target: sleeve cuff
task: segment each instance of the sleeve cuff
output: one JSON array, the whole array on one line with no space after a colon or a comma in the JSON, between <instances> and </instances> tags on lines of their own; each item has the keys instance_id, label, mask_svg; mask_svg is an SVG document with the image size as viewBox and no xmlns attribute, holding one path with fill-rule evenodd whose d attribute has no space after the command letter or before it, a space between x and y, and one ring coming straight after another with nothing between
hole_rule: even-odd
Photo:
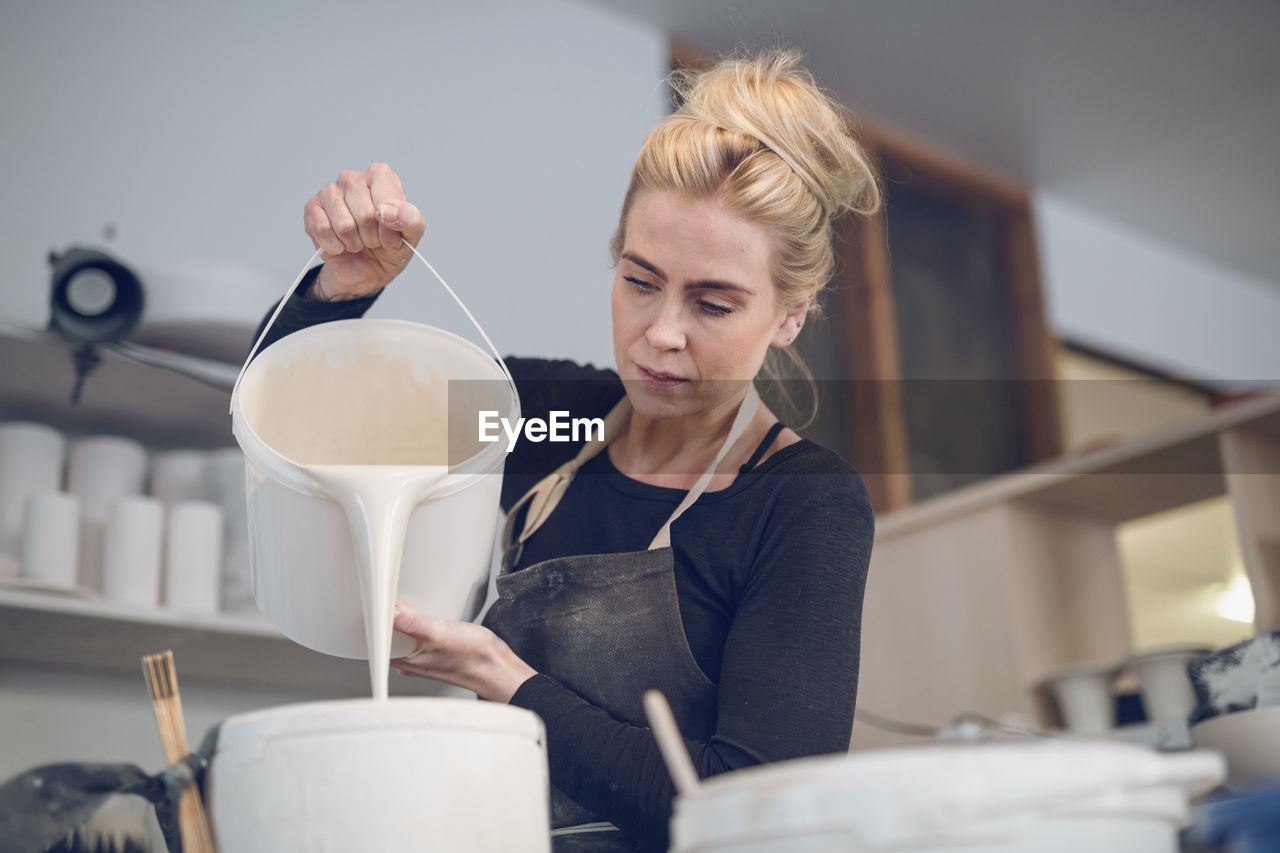
<instances>
[{"instance_id":1,"label":"sleeve cuff","mask_svg":"<svg viewBox=\"0 0 1280 853\"><path fill-rule=\"evenodd\" d=\"M556 705L578 698L552 677L541 672L528 678L517 690L510 699L509 704L537 712L545 718L546 713L555 709Z\"/></svg>"}]
</instances>

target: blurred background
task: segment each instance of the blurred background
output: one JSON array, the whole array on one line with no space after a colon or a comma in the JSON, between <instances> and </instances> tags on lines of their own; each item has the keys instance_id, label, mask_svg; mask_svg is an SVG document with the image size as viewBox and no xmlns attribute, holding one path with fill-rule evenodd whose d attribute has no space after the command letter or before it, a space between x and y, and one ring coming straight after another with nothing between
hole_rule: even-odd
<instances>
[{"instance_id":1,"label":"blurred background","mask_svg":"<svg viewBox=\"0 0 1280 853\"><path fill-rule=\"evenodd\" d=\"M872 222L841 224L840 263L821 321L801 341L825 398L807 433L847 455L865 475L881 520L866 609L862 697L885 713L919 717L923 708L1013 713L1051 724L1058 718L1039 687L1054 668L1182 642L1218 648L1280 623L1280 416L1273 396L1280 366L1280 96L1280 7L1271 2L1059 2L1015 0L828 2L581 0L344 3L21 0L0 6L0 146L6 171L0 242L7 269L0 284L0 421L45 423L67 436L120 435L158 452L231 448L226 392L102 352L73 405L76 345L50 334L51 254L77 245L105 252L139 275L147 305L129 340L238 366L258 322L313 252L302 230L302 203L341 170L388 161L428 220L422 251L459 292L501 350L611 365L608 243L638 144L669 107L665 73L728 51L782 45L800 48L818 80L845 105L885 177L886 210ZM136 653L172 646L190 679L193 729L249 706L362 691L362 674L283 643L244 612L200 616L0 588L0 776L45 759L157 755L136 673ZM466 332L466 322L417 265L373 312Z\"/></svg>"}]
</instances>

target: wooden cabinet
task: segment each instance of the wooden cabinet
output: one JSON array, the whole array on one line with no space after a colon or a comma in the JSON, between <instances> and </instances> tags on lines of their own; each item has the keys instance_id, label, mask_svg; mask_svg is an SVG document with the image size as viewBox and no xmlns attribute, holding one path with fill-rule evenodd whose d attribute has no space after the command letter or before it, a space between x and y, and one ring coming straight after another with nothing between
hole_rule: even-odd
<instances>
[{"instance_id":1,"label":"wooden cabinet","mask_svg":"<svg viewBox=\"0 0 1280 853\"><path fill-rule=\"evenodd\" d=\"M1039 685L1049 671L1067 664L1119 660L1133 651L1115 531L1119 523L1224 494L1234 506L1246 568L1256 600L1256 625L1260 631L1280 626L1280 397L1261 397L1233 404L1136 441L1041 464L879 516L864 611L859 706L889 719L940 725L967 711L994 717L1014 712L1039 725L1052 725L1056 718ZM852 745L860 748L901 744L902 737L856 722Z\"/></svg>"}]
</instances>

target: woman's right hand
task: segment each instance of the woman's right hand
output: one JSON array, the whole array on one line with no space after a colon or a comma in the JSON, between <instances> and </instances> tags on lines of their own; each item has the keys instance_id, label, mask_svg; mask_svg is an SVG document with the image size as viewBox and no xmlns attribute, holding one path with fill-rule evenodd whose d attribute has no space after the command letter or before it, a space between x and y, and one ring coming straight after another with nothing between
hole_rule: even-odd
<instances>
[{"instance_id":1,"label":"woman's right hand","mask_svg":"<svg viewBox=\"0 0 1280 853\"><path fill-rule=\"evenodd\" d=\"M306 203L304 211L305 230L321 254L324 265L309 294L313 298L332 300L348 299L371 295L381 290L404 269L413 255L405 241L416 247L425 230L425 223L418 209L406 200L398 177L386 163L375 163L362 172L344 170L336 181L326 185Z\"/></svg>"}]
</instances>

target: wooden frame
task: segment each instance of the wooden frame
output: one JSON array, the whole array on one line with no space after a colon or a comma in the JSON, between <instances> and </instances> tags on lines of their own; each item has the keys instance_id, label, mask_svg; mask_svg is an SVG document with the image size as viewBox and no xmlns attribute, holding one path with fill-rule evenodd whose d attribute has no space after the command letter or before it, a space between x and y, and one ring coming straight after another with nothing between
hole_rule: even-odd
<instances>
[{"instance_id":1,"label":"wooden frame","mask_svg":"<svg viewBox=\"0 0 1280 853\"><path fill-rule=\"evenodd\" d=\"M909 181L915 189L981 214L999 223L1004 249L1014 341L1013 358L1020 383L1023 420L1030 461L1042 461L1062 453L1062 430L1055 383L1054 340L1047 328L1029 194L1019 186L895 134L863 125L854 128L887 184ZM894 319L884 213L859 226L842 223L842 233L862 231L862 237L841 242L839 264L847 278L844 283L855 298L847 301L841 320L847 339L856 343L849 356L849 376L878 378L876 393L857 393L849 419L855 434L855 465L867 472L904 472L867 477L875 509L882 511L903 507L911 501L907 456L908 445L899 395L887 387L902 379L897 360L898 342Z\"/></svg>"}]
</instances>

